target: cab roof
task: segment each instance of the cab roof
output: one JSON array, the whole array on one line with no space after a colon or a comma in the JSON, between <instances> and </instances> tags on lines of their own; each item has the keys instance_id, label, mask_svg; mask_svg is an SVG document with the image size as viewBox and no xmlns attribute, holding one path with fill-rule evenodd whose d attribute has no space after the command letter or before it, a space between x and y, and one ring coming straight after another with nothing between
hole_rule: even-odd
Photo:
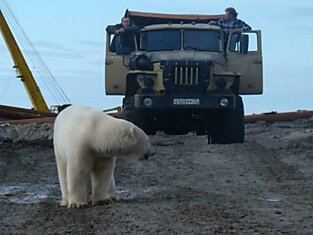
<instances>
[{"instance_id":1,"label":"cab roof","mask_svg":"<svg viewBox=\"0 0 313 235\"><path fill-rule=\"evenodd\" d=\"M188 14L173 14L153 13L145 12L131 11L127 9L124 16L130 18L131 22L140 28L142 28L148 25L161 24L166 24L170 23L175 24L185 23L183 24L194 23L207 23L212 20L216 20L220 19L224 17L224 14L216 15L210 15Z\"/></svg>"},{"instance_id":2,"label":"cab roof","mask_svg":"<svg viewBox=\"0 0 313 235\"><path fill-rule=\"evenodd\" d=\"M207 29L220 30L222 29L218 26L206 24L201 23L199 24L161 24L149 25L140 30L143 31L147 31L163 29Z\"/></svg>"}]
</instances>

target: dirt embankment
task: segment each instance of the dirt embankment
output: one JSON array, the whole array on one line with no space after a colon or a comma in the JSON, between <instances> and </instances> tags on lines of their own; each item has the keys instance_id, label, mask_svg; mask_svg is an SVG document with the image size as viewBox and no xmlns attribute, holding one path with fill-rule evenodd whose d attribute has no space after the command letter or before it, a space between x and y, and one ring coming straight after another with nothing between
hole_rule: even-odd
<instances>
[{"instance_id":1,"label":"dirt embankment","mask_svg":"<svg viewBox=\"0 0 313 235\"><path fill-rule=\"evenodd\" d=\"M118 161L115 175L120 199L117 203L83 209L68 209L57 206L60 194L52 143L52 125L0 126L0 234L214 234L313 234L313 119L268 124L263 122L246 125L246 140L245 144L219 145L207 145L206 137L190 135L172 136L159 133L155 136L151 136L151 140L156 150L156 155L146 161Z\"/></svg>"}]
</instances>

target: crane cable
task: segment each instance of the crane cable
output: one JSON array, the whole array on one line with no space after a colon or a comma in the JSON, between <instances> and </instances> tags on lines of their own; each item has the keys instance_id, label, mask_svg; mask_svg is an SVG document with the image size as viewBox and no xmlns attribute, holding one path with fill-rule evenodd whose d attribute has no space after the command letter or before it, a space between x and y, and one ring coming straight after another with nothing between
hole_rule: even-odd
<instances>
[{"instance_id":1,"label":"crane cable","mask_svg":"<svg viewBox=\"0 0 313 235\"><path fill-rule=\"evenodd\" d=\"M19 28L18 27L12 16L6 7L7 6L2 5L2 9L7 17L7 21L11 28L12 34L13 32L16 37L17 42L18 41L21 48L24 52L31 51L31 49L29 45L22 34L20 33L21 29ZM45 85L53 96L54 100L55 100L59 99L54 95L54 92L52 92L53 87L50 87L52 86L48 84L49 80L47 81L44 79L42 78L45 76L41 68L41 64L40 66L37 61L32 54L31 54L26 57L33 63L37 69L37 73L38 72L40 76L39 78L43 81ZM3 2L0 3L3 4Z\"/></svg>"},{"instance_id":2,"label":"crane cable","mask_svg":"<svg viewBox=\"0 0 313 235\"><path fill-rule=\"evenodd\" d=\"M18 41L21 45L25 52L29 52L27 56L35 66L43 82L52 95L56 102L60 102L62 104L66 103L70 103L68 98L52 74L43 61L41 57L34 47L30 42L30 41L14 16L14 14L5 0L0 0L1 8L7 16L9 25L13 28L12 32L16 35Z\"/></svg>"},{"instance_id":3,"label":"crane cable","mask_svg":"<svg viewBox=\"0 0 313 235\"><path fill-rule=\"evenodd\" d=\"M58 99L60 103L68 102L69 104L69 100L61 88L58 84L38 53L30 42L25 33L20 26L17 21L5 0L2 0L3 5L6 12L9 17L10 23L16 30L14 30L14 33L16 33L19 41L27 53L28 57L32 62L37 70L42 80L56 101Z\"/></svg>"},{"instance_id":4,"label":"crane cable","mask_svg":"<svg viewBox=\"0 0 313 235\"><path fill-rule=\"evenodd\" d=\"M25 33L19 25L12 12L6 2L5 1L3 2L7 5L5 6L12 21L17 30L13 30L21 35L17 38L21 40L24 46L23 46L26 50L26 52L29 51L27 54L29 58L35 65L35 67L40 75L40 77L43 81L50 92L54 97L56 101L56 95L59 100L59 102L69 102L69 100L59 85L56 81L38 53L30 42ZM44 78L46 77L47 79Z\"/></svg>"}]
</instances>

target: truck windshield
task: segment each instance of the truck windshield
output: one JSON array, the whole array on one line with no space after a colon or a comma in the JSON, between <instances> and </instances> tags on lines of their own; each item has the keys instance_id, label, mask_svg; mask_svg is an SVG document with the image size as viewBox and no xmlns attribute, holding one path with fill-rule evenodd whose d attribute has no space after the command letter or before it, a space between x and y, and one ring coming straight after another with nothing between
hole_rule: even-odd
<instances>
[{"instance_id":1,"label":"truck windshield","mask_svg":"<svg viewBox=\"0 0 313 235\"><path fill-rule=\"evenodd\" d=\"M156 31L151 31L143 32L142 37L142 49L146 51L158 51L175 50L179 50L181 47L181 43L180 30L154 30Z\"/></svg>"},{"instance_id":2,"label":"truck windshield","mask_svg":"<svg viewBox=\"0 0 313 235\"><path fill-rule=\"evenodd\" d=\"M221 34L219 31L211 30L184 30L184 37L183 35L184 41L184 49L187 50L207 51L214 52L222 52Z\"/></svg>"}]
</instances>

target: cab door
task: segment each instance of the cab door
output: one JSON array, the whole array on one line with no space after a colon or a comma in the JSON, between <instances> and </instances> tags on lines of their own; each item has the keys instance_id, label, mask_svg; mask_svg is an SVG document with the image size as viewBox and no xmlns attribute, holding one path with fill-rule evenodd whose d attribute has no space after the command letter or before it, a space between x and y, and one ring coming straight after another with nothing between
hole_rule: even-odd
<instances>
[{"instance_id":1,"label":"cab door","mask_svg":"<svg viewBox=\"0 0 313 235\"><path fill-rule=\"evenodd\" d=\"M227 63L226 67L227 71L240 73L241 77L240 79L239 94L263 94L263 80L262 57L261 33L258 29L253 31L239 33L233 32L230 34L226 50Z\"/></svg>"},{"instance_id":2,"label":"cab door","mask_svg":"<svg viewBox=\"0 0 313 235\"><path fill-rule=\"evenodd\" d=\"M129 66L128 66L130 58L135 52L137 49L136 36L134 35L134 51L131 51L123 53L118 53L112 50L112 41L113 35L107 33L106 42L106 46L105 71L105 93L108 95L124 95L126 88L126 76L129 71Z\"/></svg>"}]
</instances>

